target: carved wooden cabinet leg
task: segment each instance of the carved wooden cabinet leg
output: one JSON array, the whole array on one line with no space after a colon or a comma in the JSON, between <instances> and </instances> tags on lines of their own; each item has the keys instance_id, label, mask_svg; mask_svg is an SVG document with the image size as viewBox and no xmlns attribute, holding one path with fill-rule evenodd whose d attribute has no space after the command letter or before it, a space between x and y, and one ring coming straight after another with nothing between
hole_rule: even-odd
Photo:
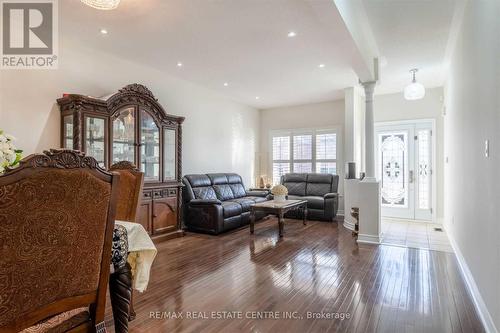
<instances>
[{"instance_id":1,"label":"carved wooden cabinet leg","mask_svg":"<svg viewBox=\"0 0 500 333\"><path fill-rule=\"evenodd\" d=\"M124 267L120 268L110 275L109 286L110 290L109 290L116 333L124 333L128 332L128 325L130 309L130 305L132 292L132 278L130 265L127 262Z\"/></svg>"}]
</instances>

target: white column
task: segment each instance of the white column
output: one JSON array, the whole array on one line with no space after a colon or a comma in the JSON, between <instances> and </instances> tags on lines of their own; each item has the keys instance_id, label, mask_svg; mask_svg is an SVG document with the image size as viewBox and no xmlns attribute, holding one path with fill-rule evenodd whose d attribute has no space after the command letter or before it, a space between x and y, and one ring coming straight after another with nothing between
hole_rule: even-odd
<instances>
[{"instance_id":1,"label":"white column","mask_svg":"<svg viewBox=\"0 0 500 333\"><path fill-rule=\"evenodd\" d=\"M374 81L362 83L365 93L365 146L366 158L365 181L375 181L375 155L374 148L375 150L374 139L374 126L373 103L373 97L374 89L376 82Z\"/></svg>"}]
</instances>

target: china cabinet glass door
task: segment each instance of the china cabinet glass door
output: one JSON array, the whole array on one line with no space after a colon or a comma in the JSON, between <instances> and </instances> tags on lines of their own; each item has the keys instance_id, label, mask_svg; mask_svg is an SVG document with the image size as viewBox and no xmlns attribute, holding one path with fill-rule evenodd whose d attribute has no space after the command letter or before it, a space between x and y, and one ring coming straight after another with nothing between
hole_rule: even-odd
<instances>
[{"instance_id":1,"label":"china cabinet glass door","mask_svg":"<svg viewBox=\"0 0 500 333\"><path fill-rule=\"evenodd\" d=\"M64 148L69 149L73 149L73 115L71 114L63 117L63 141L62 143Z\"/></svg>"},{"instance_id":2,"label":"china cabinet glass door","mask_svg":"<svg viewBox=\"0 0 500 333\"><path fill-rule=\"evenodd\" d=\"M153 118L150 114L141 109L140 114L140 159L141 171L143 171L145 180L154 181L160 181L160 131Z\"/></svg>"},{"instance_id":3,"label":"china cabinet glass door","mask_svg":"<svg viewBox=\"0 0 500 333\"><path fill-rule=\"evenodd\" d=\"M128 161L135 164L136 130L135 132L136 122L135 109L131 107L120 111L117 118L113 120L112 131L113 140L112 147L112 160L111 164L121 161Z\"/></svg>"},{"instance_id":4,"label":"china cabinet glass door","mask_svg":"<svg viewBox=\"0 0 500 333\"><path fill-rule=\"evenodd\" d=\"M165 127L163 136L164 140L164 153L163 157L164 161L164 180L176 180L176 161L177 157L176 150L176 129L166 128Z\"/></svg>"},{"instance_id":5,"label":"china cabinet glass door","mask_svg":"<svg viewBox=\"0 0 500 333\"><path fill-rule=\"evenodd\" d=\"M101 167L105 167L106 159L106 140L105 142L106 124L107 124L106 119L98 117L89 116L85 116L85 149L86 155L94 157L97 161Z\"/></svg>"}]
</instances>

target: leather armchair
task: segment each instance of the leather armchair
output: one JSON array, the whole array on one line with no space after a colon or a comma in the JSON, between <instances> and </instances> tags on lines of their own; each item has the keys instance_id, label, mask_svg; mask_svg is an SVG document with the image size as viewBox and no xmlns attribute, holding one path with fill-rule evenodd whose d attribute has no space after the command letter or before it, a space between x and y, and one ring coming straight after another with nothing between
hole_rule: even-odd
<instances>
[{"instance_id":1,"label":"leather armchair","mask_svg":"<svg viewBox=\"0 0 500 333\"><path fill-rule=\"evenodd\" d=\"M308 218L329 221L333 221L337 213L338 207L338 195L337 191L339 178L338 175L309 173L292 173L281 176L281 183L289 190L288 199L302 199L308 201ZM296 217L294 212L289 212L287 217Z\"/></svg>"},{"instance_id":2,"label":"leather armchair","mask_svg":"<svg viewBox=\"0 0 500 333\"><path fill-rule=\"evenodd\" d=\"M250 206L257 202L262 202L268 200L268 191L246 191L240 176L236 174L195 174L183 176L183 189L184 225L191 231L216 234L236 228L248 224L250 220ZM264 216L260 213L256 218L261 218Z\"/></svg>"}]
</instances>

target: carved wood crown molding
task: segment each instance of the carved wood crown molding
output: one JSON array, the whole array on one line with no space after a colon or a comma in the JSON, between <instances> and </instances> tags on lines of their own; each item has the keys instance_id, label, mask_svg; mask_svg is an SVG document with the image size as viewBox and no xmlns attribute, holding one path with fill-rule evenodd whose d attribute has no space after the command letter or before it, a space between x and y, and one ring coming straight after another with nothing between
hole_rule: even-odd
<instances>
[{"instance_id":1,"label":"carved wood crown molding","mask_svg":"<svg viewBox=\"0 0 500 333\"><path fill-rule=\"evenodd\" d=\"M76 150L58 149L51 149L48 151L44 151L43 154L32 154L21 160L18 167L10 168L6 169L5 175L11 172L16 172L28 168L47 168L70 169L80 168L97 169L104 171L100 167L97 161L93 157L87 156L82 152Z\"/></svg>"},{"instance_id":2,"label":"carved wood crown molding","mask_svg":"<svg viewBox=\"0 0 500 333\"><path fill-rule=\"evenodd\" d=\"M158 101L158 100L153 94L150 89L145 86L141 84L135 83L128 85L121 89L119 89L119 93L125 93L129 92L143 95L148 96L156 101Z\"/></svg>"},{"instance_id":3,"label":"carved wood crown molding","mask_svg":"<svg viewBox=\"0 0 500 333\"><path fill-rule=\"evenodd\" d=\"M126 170L139 171L139 169L132 163L128 161L120 161L110 166L109 170L111 171L118 170Z\"/></svg>"}]
</instances>

